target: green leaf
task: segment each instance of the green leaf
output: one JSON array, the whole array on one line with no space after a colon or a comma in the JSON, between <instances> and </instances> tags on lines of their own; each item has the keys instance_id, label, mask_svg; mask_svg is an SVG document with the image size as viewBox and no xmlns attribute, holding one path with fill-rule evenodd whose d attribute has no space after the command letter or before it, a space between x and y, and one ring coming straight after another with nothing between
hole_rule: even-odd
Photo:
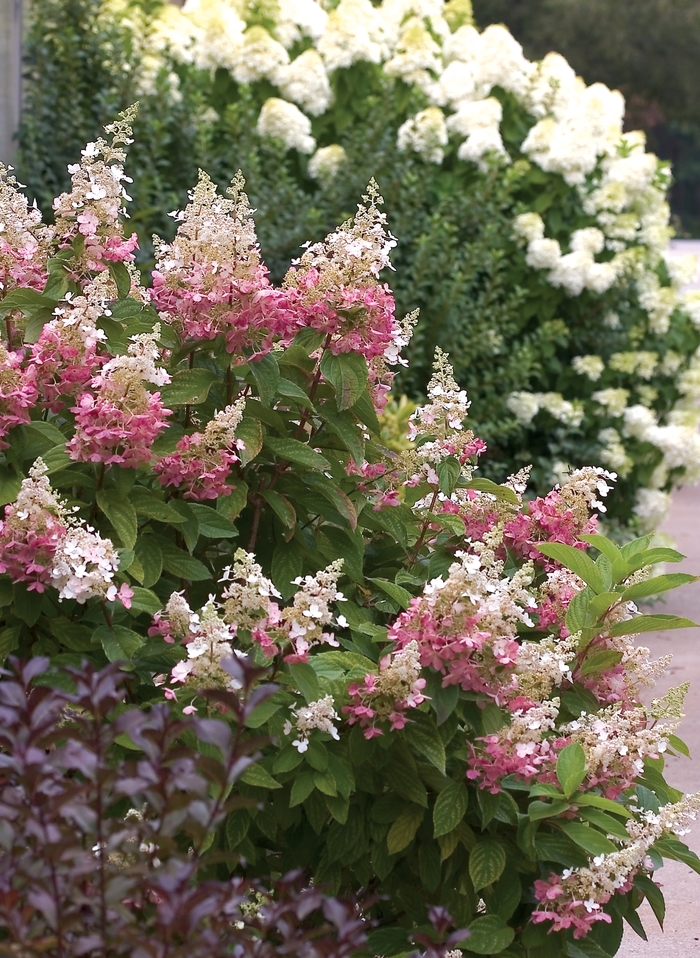
<instances>
[{"instance_id":1,"label":"green leaf","mask_svg":"<svg viewBox=\"0 0 700 958\"><path fill-rule=\"evenodd\" d=\"M48 309L53 310L56 306L56 300L30 289L23 288L13 290L0 300L0 317L15 311L22 312L24 316L29 316L41 309Z\"/></svg>"},{"instance_id":2,"label":"green leaf","mask_svg":"<svg viewBox=\"0 0 700 958\"><path fill-rule=\"evenodd\" d=\"M464 817L468 806L468 794L464 783L451 782L437 797L433 811L434 837L438 837L452 831Z\"/></svg>"},{"instance_id":3,"label":"green leaf","mask_svg":"<svg viewBox=\"0 0 700 958\"><path fill-rule=\"evenodd\" d=\"M592 599L597 598L589 587L585 587L580 592L576 593L569 604L566 614L565 621L568 631L572 634L579 632L594 625L597 621L597 617L592 608Z\"/></svg>"},{"instance_id":4,"label":"green leaf","mask_svg":"<svg viewBox=\"0 0 700 958\"><path fill-rule=\"evenodd\" d=\"M277 391L282 397L295 400L299 404L311 410L315 409L314 405L305 391L293 382L285 378L280 378L277 389Z\"/></svg>"},{"instance_id":5,"label":"green leaf","mask_svg":"<svg viewBox=\"0 0 700 958\"><path fill-rule=\"evenodd\" d=\"M404 610L408 608L413 597L410 592L402 587L395 584L385 579L368 577L368 580L374 584L391 598Z\"/></svg>"},{"instance_id":6,"label":"green leaf","mask_svg":"<svg viewBox=\"0 0 700 958\"><path fill-rule=\"evenodd\" d=\"M261 494L287 529L294 529L296 525L297 519L296 513L294 508L287 497L280 494L273 490L264 490Z\"/></svg>"},{"instance_id":7,"label":"green leaf","mask_svg":"<svg viewBox=\"0 0 700 958\"><path fill-rule=\"evenodd\" d=\"M142 646L145 640L135 632L118 624L111 628L105 625L97 628L93 635L94 641L100 643L109 661L113 662L124 661L130 662L134 655Z\"/></svg>"},{"instance_id":8,"label":"green leaf","mask_svg":"<svg viewBox=\"0 0 700 958\"><path fill-rule=\"evenodd\" d=\"M619 803L601 796L590 793L578 793L575 798L575 803L580 806L592 806L623 817L628 818L632 817L632 813Z\"/></svg>"},{"instance_id":9,"label":"green leaf","mask_svg":"<svg viewBox=\"0 0 700 958\"><path fill-rule=\"evenodd\" d=\"M191 556L186 552L176 547L173 543L161 536L153 536L161 550L163 569L177 578L194 581L203 581L211 578L211 573L201 561ZM138 542L136 550L138 557Z\"/></svg>"},{"instance_id":10,"label":"green leaf","mask_svg":"<svg viewBox=\"0 0 700 958\"><path fill-rule=\"evenodd\" d=\"M605 536L597 534L584 534L579 536L580 540L592 545L596 548L612 562L622 559L623 554L620 548L613 542Z\"/></svg>"},{"instance_id":11,"label":"green leaf","mask_svg":"<svg viewBox=\"0 0 700 958\"><path fill-rule=\"evenodd\" d=\"M411 746L422 755L441 772L445 774L446 755L443 743L434 720L428 713L415 710L412 716L412 721L404 728L403 732Z\"/></svg>"},{"instance_id":12,"label":"green leaf","mask_svg":"<svg viewBox=\"0 0 700 958\"><path fill-rule=\"evenodd\" d=\"M698 624L689 619L677 616L657 613L659 614L643 615L637 616L632 619L616 623L608 627L607 631L610 636L617 636L635 634L646 632L698 627Z\"/></svg>"},{"instance_id":13,"label":"green leaf","mask_svg":"<svg viewBox=\"0 0 700 958\"><path fill-rule=\"evenodd\" d=\"M352 411L368 428L373 433L378 437L381 433L381 426L377 417L374 405L367 389L365 388L357 401L351 407Z\"/></svg>"},{"instance_id":14,"label":"green leaf","mask_svg":"<svg viewBox=\"0 0 700 958\"><path fill-rule=\"evenodd\" d=\"M544 555L553 559L572 571L590 586L597 595L605 590L605 585L599 568L585 552L568 545L550 542L535 544L535 548Z\"/></svg>"},{"instance_id":15,"label":"green leaf","mask_svg":"<svg viewBox=\"0 0 700 958\"><path fill-rule=\"evenodd\" d=\"M239 809L230 813L227 817L225 827L225 832L227 845L230 850L235 849L246 836L251 822L250 813L245 809Z\"/></svg>"},{"instance_id":16,"label":"green leaf","mask_svg":"<svg viewBox=\"0 0 700 958\"><path fill-rule=\"evenodd\" d=\"M337 435L345 447L351 454L356 463L359 467L364 460L364 441L361 428L352 416L351 412L347 411L335 413L327 403L322 410L321 416L333 433Z\"/></svg>"},{"instance_id":17,"label":"green leaf","mask_svg":"<svg viewBox=\"0 0 700 958\"><path fill-rule=\"evenodd\" d=\"M593 856L613 854L619 849L600 832L580 822L559 822L559 828L580 847Z\"/></svg>"},{"instance_id":18,"label":"green leaf","mask_svg":"<svg viewBox=\"0 0 700 958\"><path fill-rule=\"evenodd\" d=\"M499 879L506 866L506 856L503 847L494 839L486 839L478 842L471 851L469 857L469 873L476 892L491 884Z\"/></svg>"},{"instance_id":19,"label":"green leaf","mask_svg":"<svg viewBox=\"0 0 700 958\"><path fill-rule=\"evenodd\" d=\"M152 615L161 610L163 604L156 594L151 591L141 587L133 586L133 596L131 602L131 610L138 612L146 612Z\"/></svg>"},{"instance_id":20,"label":"green leaf","mask_svg":"<svg viewBox=\"0 0 700 958\"><path fill-rule=\"evenodd\" d=\"M231 487L232 490L230 494L225 496L219 496L216 507L217 512L230 520L235 520L240 514L247 504L248 488L247 484L242 480L236 479L235 485Z\"/></svg>"},{"instance_id":21,"label":"green leaf","mask_svg":"<svg viewBox=\"0 0 700 958\"><path fill-rule=\"evenodd\" d=\"M294 439L287 439L268 437L265 442L265 446L273 453L280 458L306 468L323 472L330 469L330 464L327 459L312 449L307 444Z\"/></svg>"},{"instance_id":22,"label":"green leaf","mask_svg":"<svg viewBox=\"0 0 700 958\"><path fill-rule=\"evenodd\" d=\"M267 722L270 717L275 714L282 707L282 703L275 701L275 697L267 699L255 708L251 714L247 716L244 723L247 728L258 728ZM277 772L280 770L273 765L273 771ZM299 754L295 748L293 751ZM302 756L298 755L301 761Z\"/></svg>"},{"instance_id":23,"label":"green leaf","mask_svg":"<svg viewBox=\"0 0 700 958\"><path fill-rule=\"evenodd\" d=\"M114 490L99 490L96 496L98 506L108 519L118 535L120 540L127 549L131 549L135 546L138 528L136 511L132 503L127 499L121 496Z\"/></svg>"},{"instance_id":24,"label":"green leaf","mask_svg":"<svg viewBox=\"0 0 700 958\"><path fill-rule=\"evenodd\" d=\"M270 789L278 789L282 787L261 765L256 763L248 766L241 776L241 780L246 784L253 786Z\"/></svg>"},{"instance_id":25,"label":"green leaf","mask_svg":"<svg viewBox=\"0 0 700 958\"><path fill-rule=\"evenodd\" d=\"M368 378L367 364L363 356L358 353L342 353L336 356L327 349L323 355L320 366L322 374L328 382L332 384L335 390L336 404L339 411L347 410L359 400L367 384Z\"/></svg>"},{"instance_id":26,"label":"green leaf","mask_svg":"<svg viewBox=\"0 0 700 958\"><path fill-rule=\"evenodd\" d=\"M3 629L0 633L0 665L4 664L7 656L18 648L21 630L21 626L14 626Z\"/></svg>"},{"instance_id":27,"label":"green leaf","mask_svg":"<svg viewBox=\"0 0 700 958\"><path fill-rule=\"evenodd\" d=\"M477 918L468 925L469 937L459 943L459 948L474 953L482 955L495 955L504 951L512 942L515 936L514 930L507 925L503 919L495 915L485 915Z\"/></svg>"},{"instance_id":28,"label":"green leaf","mask_svg":"<svg viewBox=\"0 0 700 958\"><path fill-rule=\"evenodd\" d=\"M403 749L397 748L392 749L390 759L385 768L386 777L391 788L401 797L427 809L428 804L427 791L418 774L415 762L404 744Z\"/></svg>"},{"instance_id":29,"label":"green leaf","mask_svg":"<svg viewBox=\"0 0 700 958\"><path fill-rule=\"evenodd\" d=\"M697 581L700 577L685 573L671 573L650 578L626 588L621 597L625 600L634 600L654 595Z\"/></svg>"},{"instance_id":30,"label":"green leaf","mask_svg":"<svg viewBox=\"0 0 700 958\"><path fill-rule=\"evenodd\" d=\"M453 456L449 456L441 461L437 468L437 472L439 479L439 487L442 494L448 497L452 494L461 475L461 467L459 461Z\"/></svg>"},{"instance_id":31,"label":"green leaf","mask_svg":"<svg viewBox=\"0 0 700 958\"><path fill-rule=\"evenodd\" d=\"M69 468L73 463L68 454L65 443L62 443L42 454L42 459L47 468L47 474L51 475L59 471Z\"/></svg>"},{"instance_id":32,"label":"green leaf","mask_svg":"<svg viewBox=\"0 0 700 958\"><path fill-rule=\"evenodd\" d=\"M412 804L402 811L392 825L387 835L387 847L389 854L396 854L402 851L412 842L425 815L425 808Z\"/></svg>"},{"instance_id":33,"label":"green leaf","mask_svg":"<svg viewBox=\"0 0 700 958\"><path fill-rule=\"evenodd\" d=\"M662 930L665 917L665 901L664 896L659 886L650 878L645 875L638 873L634 879L634 886L642 893L649 903Z\"/></svg>"},{"instance_id":34,"label":"green leaf","mask_svg":"<svg viewBox=\"0 0 700 958\"><path fill-rule=\"evenodd\" d=\"M262 449L264 434L263 428L260 422L256 419L248 417L244 417L236 429L236 436L238 440L242 441L243 447L238 450L239 457L242 465L245 466L255 459Z\"/></svg>"},{"instance_id":35,"label":"green leaf","mask_svg":"<svg viewBox=\"0 0 700 958\"><path fill-rule=\"evenodd\" d=\"M303 482L322 495L348 524L353 532L357 526L357 513L351 499L334 483L325 476L314 473L305 473Z\"/></svg>"},{"instance_id":36,"label":"green leaf","mask_svg":"<svg viewBox=\"0 0 700 958\"><path fill-rule=\"evenodd\" d=\"M583 677L587 675L598 673L616 666L622 660L622 653L608 649L600 649L594 651L586 657L582 665L577 671L578 676Z\"/></svg>"},{"instance_id":37,"label":"green leaf","mask_svg":"<svg viewBox=\"0 0 700 958\"><path fill-rule=\"evenodd\" d=\"M50 620L51 633L63 648L76 652L87 652L96 650L92 632L88 627L65 617L58 617Z\"/></svg>"},{"instance_id":38,"label":"green leaf","mask_svg":"<svg viewBox=\"0 0 700 958\"><path fill-rule=\"evenodd\" d=\"M528 815L531 821L537 821L548 818L557 816L563 812L568 810L570 806L568 802L552 802L552 803L536 800L531 802L528 808Z\"/></svg>"},{"instance_id":39,"label":"green leaf","mask_svg":"<svg viewBox=\"0 0 700 958\"><path fill-rule=\"evenodd\" d=\"M617 818L597 808L590 808L583 806L579 806L579 814L584 820L593 824L605 834L614 836L624 842L628 842L630 839L629 833L623 823Z\"/></svg>"},{"instance_id":40,"label":"green leaf","mask_svg":"<svg viewBox=\"0 0 700 958\"><path fill-rule=\"evenodd\" d=\"M129 495L129 500L137 514L168 524L179 525L186 521L177 511L155 493L147 490L141 486L134 486Z\"/></svg>"},{"instance_id":41,"label":"green leaf","mask_svg":"<svg viewBox=\"0 0 700 958\"><path fill-rule=\"evenodd\" d=\"M308 703L316 701L321 697L321 691L317 675L311 665L306 663L293 664L288 666L294 684L304 697Z\"/></svg>"},{"instance_id":42,"label":"green leaf","mask_svg":"<svg viewBox=\"0 0 700 958\"><path fill-rule=\"evenodd\" d=\"M139 579L146 589L157 583L162 573L163 565L163 558L161 548L153 535L140 535L134 547L134 551L139 564L143 572L143 577Z\"/></svg>"},{"instance_id":43,"label":"green leaf","mask_svg":"<svg viewBox=\"0 0 700 958\"><path fill-rule=\"evenodd\" d=\"M506 486L497 484L491 480L480 477L471 479L466 485L466 488L492 495L497 499L518 506L520 502L516 493L510 488Z\"/></svg>"},{"instance_id":44,"label":"green leaf","mask_svg":"<svg viewBox=\"0 0 700 958\"><path fill-rule=\"evenodd\" d=\"M268 353L260 359L254 362L250 362L249 367L257 386L261 403L267 407L271 406L276 394L280 378L279 366L274 353Z\"/></svg>"},{"instance_id":45,"label":"green leaf","mask_svg":"<svg viewBox=\"0 0 700 958\"><path fill-rule=\"evenodd\" d=\"M200 532L197 517L190 504L182 500L174 499L171 504L173 509L177 512L183 521L177 528L177 532L184 538L186 547L190 553L193 552L198 540Z\"/></svg>"},{"instance_id":46,"label":"green leaf","mask_svg":"<svg viewBox=\"0 0 700 958\"><path fill-rule=\"evenodd\" d=\"M304 554L302 549L297 542L292 540L291 542L280 542L275 548L272 559L271 570L272 581L285 599L289 599L296 589L293 580L300 576L303 568Z\"/></svg>"},{"instance_id":47,"label":"green leaf","mask_svg":"<svg viewBox=\"0 0 700 958\"><path fill-rule=\"evenodd\" d=\"M193 502L188 505L197 520L200 534L206 538L220 539L225 538L232 538L237 536L237 531L233 522L220 512L213 508L200 503Z\"/></svg>"},{"instance_id":48,"label":"green leaf","mask_svg":"<svg viewBox=\"0 0 700 958\"><path fill-rule=\"evenodd\" d=\"M160 391L162 401L167 407L183 405L197 405L205 402L208 396L210 388L217 380L217 375L209 369L201 368L194 368L179 372L174 375L171 383L162 387Z\"/></svg>"},{"instance_id":49,"label":"green leaf","mask_svg":"<svg viewBox=\"0 0 700 958\"><path fill-rule=\"evenodd\" d=\"M289 807L291 808L302 803L311 793L315 788L313 772L309 771L304 771L295 778L292 786Z\"/></svg>"},{"instance_id":50,"label":"green leaf","mask_svg":"<svg viewBox=\"0 0 700 958\"><path fill-rule=\"evenodd\" d=\"M117 287L118 297L123 300L129 295L131 288L131 277L127 268L123 262L109 262L109 271Z\"/></svg>"},{"instance_id":51,"label":"green leaf","mask_svg":"<svg viewBox=\"0 0 700 958\"><path fill-rule=\"evenodd\" d=\"M273 772L277 774L282 774L291 771L302 763L303 759L303 754L298 751L299 750L290 744L285 746L279 754L275 758L272 768ZM267 704L271 701L269 699L263 704Z\"/></svg>"},{"instance_id":52,"label":"green leaf","mask_svg":"<svg viewBox=\"0 0 700 958\"><path fill-rule=\"evenodd\" d=\"M592 937L590 937L573 941L567 941L565 944L567 958L612 958L612 956L599 945Z\"/></svg>"}]
</instances>

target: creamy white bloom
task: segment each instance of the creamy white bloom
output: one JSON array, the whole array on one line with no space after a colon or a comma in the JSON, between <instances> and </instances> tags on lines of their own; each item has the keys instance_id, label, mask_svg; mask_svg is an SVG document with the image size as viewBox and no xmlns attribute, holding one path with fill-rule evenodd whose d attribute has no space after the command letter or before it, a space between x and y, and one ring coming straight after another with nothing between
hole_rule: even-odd
<instances>
[{"instance_id":1,"label":"creamy white bloom","mask_svg":"<svg viewBox=\"0 0 700 958\"><path fill-rule=\"evenodd\" d=\"M429 107L408 120L398 129L397 144L400 150L411 150L422 156L430 162L441 164L444 156L444 148L447 144L448 137L444 114L438 107Z\"/></svg>"},{"instance_id":2,"label":"creamy white bloom","mask_svg":"<svg viewBox=\"0 0 700 958\"><path fill-rule=\"evenodd\" d=\"M338 6L330 12L325 30L317 45L318 51L322 56L329 71L341 68L346 68L359 61L380 62L389 55L390 48L388 30L379 10L368 0L340 0Z\"/></svg>"},{"instance_id":3,"label":"creamy white bloom","mask_svg":"<svg viewBox=\"0 0 700 958\"><path fill-rule=\"evenodd\" d=\"M327 110L332 100L332 93L327 73L322 59L316 50L310 48L296 58L286 67L281 70L278 76L278 84L286 99L292 100L313 116L318 116Z\"/></svg>"},{"instance_id":4,"label":"creamy white bloom","mask_svg":"<svg viewBox=\"0 0 700 958\"><path fill-rule=\"evenodd\" d=\"M597 381L602 374L605 368L605 364L600 356L595 355L576 356L572 361L572 368L578 373L586 376L592 381Z\"/></svg>"},{"instance_id":5,"label":"creamy white bloom","mask_svg":"<svg viewBox=\"0 0 700 958\"><path fill-rule=\"evenodd\" d=\"M344 165L347 159L345 150L341 145L333 144L326 147L319 148L310 159L308 169L309 174L313 179L324 180L332 179Z\"/></svg>"},{"instance_id":6,"label":"creamy white bloom","mask_svg":"<svg viewBox=\"0 0 700 958\"><path fill-rule=\"evenodd\" d=\"M269 98L262 107L258 120L257 127L258 133L263 137L279 138L290 149L296 149L302 153L312 153L317 143L311 134L311 121L295 105L278 98Z\"/></svg>"}]
</instances>

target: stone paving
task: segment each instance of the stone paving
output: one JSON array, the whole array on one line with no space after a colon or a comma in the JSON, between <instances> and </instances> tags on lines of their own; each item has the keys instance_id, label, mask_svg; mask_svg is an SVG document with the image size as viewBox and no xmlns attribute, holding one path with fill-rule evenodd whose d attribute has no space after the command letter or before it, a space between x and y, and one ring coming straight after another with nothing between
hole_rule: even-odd
<instances>
[{"instance_id":1,"label":"stone paving","mask_svg":"<svg viewBox=\"0 0 700 958\"><path fill-rule=\"evenodd\" d=\"M669 862L654 876L663 886L667 908L663 933L650 910L646 905L640 912L649 940L645 942L628 928L617 958L700 958L700 876L681 863ZM700 629L639 636L656 656L673 653L673 661L669 670L653 691L653 697L660 697L670 687L689 681L692 688L686 700L686 715L679 733L689 746L694 761L683 758L670 759L668 766L670 783L686 792L700 791ZM663 528L675 539L678 550L688 556L683 564L668 567L668 571L686 571L700 574L700 487L683 489L675 494L670 514ZM700 583L694 583L669 594L665 602L656 604L657 610L685 616L700 623ZM692 833L683 839L700 855L700 818Z\"/></svg>"}]
</instances>

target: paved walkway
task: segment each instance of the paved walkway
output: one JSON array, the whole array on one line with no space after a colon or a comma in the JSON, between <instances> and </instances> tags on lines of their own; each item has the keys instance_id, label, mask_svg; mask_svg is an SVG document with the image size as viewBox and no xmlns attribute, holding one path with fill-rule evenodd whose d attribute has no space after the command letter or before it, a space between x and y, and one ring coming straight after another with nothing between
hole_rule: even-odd
<instances>
[{"instance_id":1,"label":"paved walkway","mask_svg":"<svg viewBox=\"0 0 700 958\"><path fill-rule=\"evenodd\" d=\"M665 925L662 933L650 909L645 905L640 912L649 939L646 943L628 928L617 958L700 958L700 876L683 864L668 861L655 877L663 886L667 908ZM700 629L639 636L639 640L650 647L655 656L673 653L672 666L658 683L651 697L660 697L671 687L689 681L692 688L686 700L686 715L679 733L689 746L694 761L683 758L670 759L668 763L668 778L670 783L686 792L700 791ZM681 490L675 494L670 514L663 528L676 540L677 549L688 557L682 564L668 567L668 571L686 571L700 574L700 487ZM695 583L668 594L666 601L657 605L658 610L685 616L700 623L700 583ZM700 817L691 834L684 839L700 855Z\"/></svg>"}]
</instances>

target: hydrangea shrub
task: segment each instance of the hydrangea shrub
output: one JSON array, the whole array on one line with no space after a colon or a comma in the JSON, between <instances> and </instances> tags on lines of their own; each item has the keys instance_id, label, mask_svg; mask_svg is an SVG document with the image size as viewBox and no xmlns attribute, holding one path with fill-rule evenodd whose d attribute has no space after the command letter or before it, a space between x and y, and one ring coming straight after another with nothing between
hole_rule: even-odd
<instances>
[{"instance_id":1,"label":"hydrangea shrub","mask_svg":"<svg viewBox=\"0 0 700 958\"><path fill-rule=\"evenodd\" d=\"M682 558L645 535L619 548L596 528L615 476L601 467L580 467L545 495L526 501L527 468L498 485L476 470L487 444L468 427L469 399L438 348L427 400L409 416L409 441L393 450L382 444L379 418L416 317L397 318L393 294L382 278L394 245L374 182L354 215L322 242L307 244L280 284L273 283L260 257L251 211L239 176L223 197L202 172L170 242L158 241L153 287L145 288L133 264L134 240L122 216L129 115L84 150L53 226L44 226L5 173L2 314L5 320L0 421L4 517L0 523L0 648L23 659L43 657L41 683L62 687L67 672L119 663L126 694L115 721L119 747L147 751L142 713L200 718L199 733L228 722L260 755L225 782L210 763L201 767L242 802L207 824L207 849L236 876L269 882L293 869L342 897L370 893L366 916L376 921L362 955L405 955L407 936L427 935L438 912L464 930L450 958L469 953L539 958L615 955L625 920L643 935L637 909L645 898L663 919L663 898L653 876L665 856L700 870L700 861L679 839L700 806L699 795L683 796L664 780L664 753L687 752L677 734L685 685L644 707L639 695L667 666L633 641L640 632L693 625L673 615L639 612L637 602L695 580L683 572L648 577L652 565Z\"/></svg>"},{"instance_id":2,"label":"hydrangea shrub","mask_svg":"<svg viewBox=\"0 0 700 958\"><path fill-rule=\"evenodd\" d=\"M318 239L352 213L357 195L373 174L380 181L401 246L395 256L400 275L395 291L403 312L420 306L423 317L409 351L411 366L398 385L413 395L425 394L435 345L449 349L457 375L476 401L475 423L490 445L484 469L497 480L530 463L535 487L541 493L569 467L596 461L617 472L621 482L611 516L644 532L656 527L666 511L672 486L698 480L700 464L697 425L699 318L697 295L679 293L697 266L667 257L669 168L646 151L641 134L623 133L624 99L598 82L587 88L560 55L532 64L504 27L473 28L468 3L344 0L330 9L314 0L261 5L205 0L145 13L133 5L108 4L101 15L124 33L124 64L115 60L113 36L104 46L116 77L129 74L149 113L180 115L187 104L192 126L184 125L186 148L169 146L158 164L159 188L149 172L137 193L136 221L146 235L145 219L162 232L162 214L148 213L167 191L184 194L183 168L170 154L190 153L222 184L241 166L248 178L266 256L278 280L301 241ZM160 150L163 131L153 118L153 139Z\"/></svg>"}]
</instances>

